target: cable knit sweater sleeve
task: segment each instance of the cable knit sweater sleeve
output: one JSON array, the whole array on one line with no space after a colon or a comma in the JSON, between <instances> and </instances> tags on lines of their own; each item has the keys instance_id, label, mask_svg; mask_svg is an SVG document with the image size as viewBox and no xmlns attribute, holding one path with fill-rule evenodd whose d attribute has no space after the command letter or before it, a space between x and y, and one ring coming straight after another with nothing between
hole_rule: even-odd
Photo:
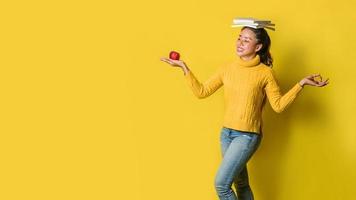
<instances>
[{"instance_id":1,"label":"cable knit sweater sleeve","mask_svg":"<svg viewBox=\"0 0 356 200\"><path fill-rule=\"evenodd\" d=\"M203 83L200 82L192 72L190 69L185 75L186 80L187 80L189 86L192 90L195 96L200 99L208 97L221 87L223 84L222 76L224 67L219 67L211 77Z\"/></svg>"},{"instance_id":2,"label":"cable knit sweater sleeve","mask_svg":"<svg viewBox=\"0 0 356 200\"><path fill-rule=\"evenodd\" d=\"M274 72L271 68L267 73L266 78L267 82L265 87L265 91L269 101L272 108L275 112L280 113L288 107L294 100L302 89L302 86L299 85L299 83L295 84L290 90L283 95L281 94L279 86Z\"/></svg>"}]
</instances>

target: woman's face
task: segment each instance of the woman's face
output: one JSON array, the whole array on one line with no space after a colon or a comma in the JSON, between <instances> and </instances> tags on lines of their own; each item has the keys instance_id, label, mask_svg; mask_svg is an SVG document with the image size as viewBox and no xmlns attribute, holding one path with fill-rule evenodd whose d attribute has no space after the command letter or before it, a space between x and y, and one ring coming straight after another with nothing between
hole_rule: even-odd
<instances>
[{"instance_id":1,"label":"woman's face","mask_svg":"<svg viewBox=\"0 0 356 200\"><path fill-rule=\"evenodd\" d=\"M257 40L254 32L249 29L250 28L246 28L241 31L239 36L237 40L237 45L236 49L237 53L240 57L254 57L257 51L259 51L262 46L262 44L257 44Z\"/></svg>"}]
</instances>

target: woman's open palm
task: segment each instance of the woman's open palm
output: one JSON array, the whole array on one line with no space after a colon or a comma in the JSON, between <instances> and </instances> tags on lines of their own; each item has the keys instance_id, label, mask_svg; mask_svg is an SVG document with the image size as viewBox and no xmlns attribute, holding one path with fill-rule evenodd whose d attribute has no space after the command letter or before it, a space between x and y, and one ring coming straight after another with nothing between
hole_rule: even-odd
<instances>
[{"instance_id":1,"label":"woman's open palm","mask_svg":"<svg viewBox=\"0 0 356 200\"><path fill-rule=\"evenodd\" d=\"M329 79L327 79L324 81L323 82L322 78L320 74L312 74L314 75L310 75L306 77L301 81L302 85L309 85L313 86L322 87L328 84ZM315 79L317 78L320 78L320 80Z\"/></svg>"},{"instance_id":2,"label":"woman's open palm","mask_svg":"<svg viewBox=\"0 0 356 200\"><path fill-rule=\"evenodd\" d=\"M180 60L175 60L168 58L162 57L160 60L165 62L175 67L181 67L185 66L185 65L184 61Z\"/></svg>"}]
</instances>

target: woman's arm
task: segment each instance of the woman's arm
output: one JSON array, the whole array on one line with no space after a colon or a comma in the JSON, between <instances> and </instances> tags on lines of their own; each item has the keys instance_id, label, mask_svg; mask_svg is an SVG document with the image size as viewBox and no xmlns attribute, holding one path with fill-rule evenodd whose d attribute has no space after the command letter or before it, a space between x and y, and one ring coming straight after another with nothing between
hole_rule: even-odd
<instances>
[{"instance_id":1,"label":"woman's arm","mask_svg":"<svg viewBox=\"0 0 356 200\"><path fill-rule=\"evenodd\" d=\"M299 84L301 83L296 83L290 90L283 95L282 94L274 73L271 69L267 77L267 83L265 87L265 91L268 99L272 108L275 112L280 113L284 111L294 100L302 89L302 85Z\"/></svg>"},{"instance_id":2,"label":"woman's arm","mask_svg":"<svg viewBox=\"0 0 356 200\"><path fill-rule=\"evenodd\" d=\"M184 74L188 82L188 84L192 90L195 96L199 98L200 99L205 98L211 95L216 91L223 85L222 76L222 70L221 68L216 71L210 78L203 83L200 82L186 65L185 64L182 68L184 72Z\"/></svg>"},{"instance_id":3,"label":"woman's arm","mask_svg":"<svg viewBox=\"0 0 356 200\"><path fill-rule=\"evenodd\" d=\"M315 86L320 87L326 86L329 82L328 83L329 78L322 82L322 78L320 74L316 74L310 75L304 78L292 87L288 92L283 95L281 93L273 70L270 70L270 72L267 78L267 84L265 88L266 93L272 108L278 113L280 113L288 107L294 100L305 85ZM316 80L316 78L320 78L320 80Z\"/></svg>"},{"instance_id":4,"label":"woman's arm","mask_svg":"<svg viewBox=\"0 0 356 200\"><path fill-rule=\"evenodd\" d=\"M181 60L175 60L167 58L161 58L161 60L166 62L174 66L182 68L185 77L188 82L189 87L191 88L195 96L199 98L200 99L205 98L211 95L223 85L222 76L222 67L219 68L208 80L203 83L200 82L191 71L185 63Z\"/></svg>"}]
</instances>

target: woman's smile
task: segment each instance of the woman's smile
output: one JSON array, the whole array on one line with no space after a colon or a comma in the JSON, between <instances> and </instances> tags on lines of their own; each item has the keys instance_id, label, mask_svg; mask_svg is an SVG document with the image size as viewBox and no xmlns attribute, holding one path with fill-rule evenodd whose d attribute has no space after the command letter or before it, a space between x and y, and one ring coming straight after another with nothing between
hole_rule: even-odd
<instances>
[{"instance_id":1,"label":"woman's smile","mask_svg":"<svg viewBox=\"0 0 356 200\"><path fill-rule=\"evenodd\" d=\"M244 49L240 47L238 47L237 50L238 52L242 52Z\"/></svg>"}]
</instances>

